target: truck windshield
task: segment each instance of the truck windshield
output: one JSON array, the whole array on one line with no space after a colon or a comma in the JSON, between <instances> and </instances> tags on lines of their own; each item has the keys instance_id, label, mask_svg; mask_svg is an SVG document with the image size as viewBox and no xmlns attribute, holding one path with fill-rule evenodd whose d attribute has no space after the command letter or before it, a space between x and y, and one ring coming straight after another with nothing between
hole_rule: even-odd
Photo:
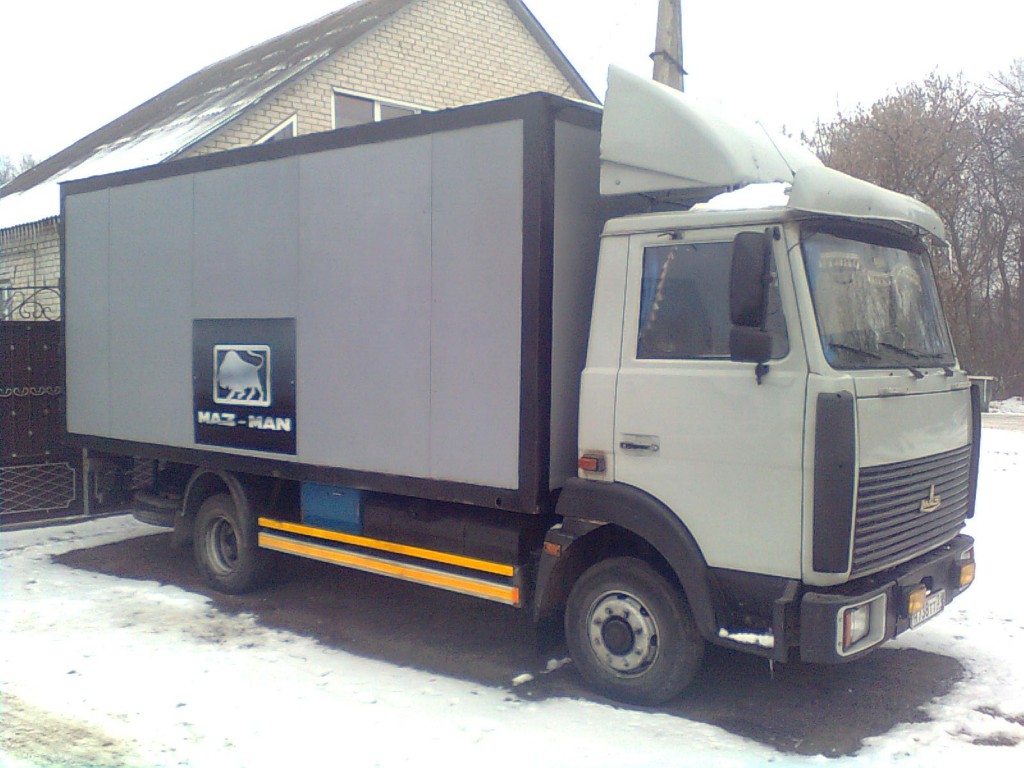
<instances>
[{"instance_id":1,"label":"truck windshield","mask_svg":"<svg viewBox=\"0 0 1024 768\"><path fill-rule=\"evenodd\" d=\"M805 228L802 239L803 254L824 353L830 365L837 369L947 366L953 364L953 354L948 332L942 313L928 253L912 241L896 239L886 233L825 231Z\"/></svg>"}]
</instances>

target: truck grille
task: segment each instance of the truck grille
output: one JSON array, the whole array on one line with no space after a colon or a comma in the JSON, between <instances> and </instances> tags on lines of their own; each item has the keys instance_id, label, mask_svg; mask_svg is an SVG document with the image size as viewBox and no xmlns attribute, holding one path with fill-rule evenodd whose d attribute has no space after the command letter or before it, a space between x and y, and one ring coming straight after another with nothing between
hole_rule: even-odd
<instances>
[{"instance_id":1,"label":"truck grille","mask_svg":"<svg viewBox=\"0 0 1024 768\"><path fill-rule=\"evenodd\" d=\"M862 576L911 559L940 545L953 538L963 526L968 511L971 444L955 450L918 459L862 469L860 473L854 535L852 576ZM941 505L933 512L921 512L921 501L930 497L933 484L935 495L941 497Z\"/></svg>"}]
</instances>

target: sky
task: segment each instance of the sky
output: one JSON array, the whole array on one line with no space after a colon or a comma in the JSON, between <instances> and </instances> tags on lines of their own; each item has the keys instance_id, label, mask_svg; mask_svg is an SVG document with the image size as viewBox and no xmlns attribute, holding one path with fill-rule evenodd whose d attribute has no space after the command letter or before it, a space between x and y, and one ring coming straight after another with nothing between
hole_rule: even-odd
<instances>
[{"instance_id":1,"label":"sky","mask_svg":"<svg viewBox=\"0 0 1024 768\"><path fill-rule=\"evenodd\" d=\"M686 89L697 98L739 116L761 121L767 128L798 134L834 117L837 111L868 105L900 85L921 80L934 70L982 81L1023 57L1024 4L1018 0L843 0L682 0ZM254 14L252 0L182 0L158 4L126 0L8 0L0 5L0 154L17 159L25 153L42 160L207 65L341 7L348 0L290 0L285 3L262 3ZM527 4L598 95L603 98L609 62L649 76L656 23L657 0L526 0Z\"/></svg>"}]
</instances>

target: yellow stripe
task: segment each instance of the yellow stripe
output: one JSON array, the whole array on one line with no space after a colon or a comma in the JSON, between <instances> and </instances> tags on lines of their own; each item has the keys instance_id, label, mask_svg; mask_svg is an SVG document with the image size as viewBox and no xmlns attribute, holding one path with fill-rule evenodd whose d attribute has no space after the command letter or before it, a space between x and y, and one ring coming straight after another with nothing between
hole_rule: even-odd
<instances>
[{"instance_id":1,"label":"yellow stripe","mask_svg":"<svg viewBox=\"0 0 1024 768\"><path fill-rule=\"evenodd\" d=\"M258 537L258 545L264 548L346 566L403 580L419 583L515 606L519 605L520 591L518 587L504 586L415 566L403 565L370 556L363 556L314 544L300 542L270 534L260 533Z\"/></svg>"},{"instance_id":2,"label":"yellow stripe","mask_svg":"<svg viewBox=\"0 0 1024 768\"><path fill-rule=\"evenodd\" d=\"M513 566L481 560L379 540L292 523L265 518L260 518L258 522L261 527L359 546L423 559L509 577L515 575Z\"/></svg>"}]
</instances>

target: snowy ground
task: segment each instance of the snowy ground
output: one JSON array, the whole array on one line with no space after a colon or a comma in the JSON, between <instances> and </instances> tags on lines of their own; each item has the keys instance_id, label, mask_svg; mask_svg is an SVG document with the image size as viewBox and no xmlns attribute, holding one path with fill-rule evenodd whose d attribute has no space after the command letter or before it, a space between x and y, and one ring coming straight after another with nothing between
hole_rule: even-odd
<instances>
[{"instance_id":1,"label":"snowy ground","mask_svg":"<svg viewBox=\"0 0 1024 768\"><path fill-rule=\"evenodd\" d=\"M1020 414L1024 415L1024 397L1012 397L1002 401L994 401L990 403L990 412L994 413L1015 414Z\"/></svg>"},{"instance_id":2,"label":"snowy ground","mask_svg":"<svg viewBox=\"0 0 1024 768\"><path fill-rule=\"evenodd\" d=\"M977 538L978 582L935 620L902 637L893 645L953 656L967 669L965 677L949 694L928 704L929 722L902 725L867 742L856 756L836 759L787 755L708 725L665 714L634 711L568 698L529 701L508 692L349 655L299 636L260 627L252 616L222 614L205 598L170 586L113 578L52 563L52 555L151 533L153 529L122 517L0 535L0 768L51 766L348 766L464 765L711 766L804 766L828 764L841 768L895 764L900 766L1023 765L1024 753L1024 601L1019 600L1016 571L1024 529L1024 432L984 429L978 514L967 530Z\"/></svg>"}]
</instances>

